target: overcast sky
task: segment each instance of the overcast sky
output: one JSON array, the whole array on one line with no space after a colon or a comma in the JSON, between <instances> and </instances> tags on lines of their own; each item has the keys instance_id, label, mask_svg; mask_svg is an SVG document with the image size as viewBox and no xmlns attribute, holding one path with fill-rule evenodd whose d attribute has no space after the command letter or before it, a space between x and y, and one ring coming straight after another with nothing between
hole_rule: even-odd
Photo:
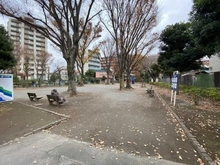
<instances>
[{"instance_id":1,"label":"overcast sky","mask_svg":"<svg viewBox=\"0 0 220 165\"><path fill-rule=\"evenodd\" d=\"M178 22L187 22L189 17L189 14L192 8L193 3L192 0L172 0L174 1L168 0L159 0L159 14L160 18L158 26L159 31L160 30L162 30L168 25L174 24Z\"/></svg>"},{"instance_id":2,"label":"overcast sky","mask_svg":"<svg viewBox=\"0 0 220 165\"><path fill-rule=\"evenodd\" d=\"M167 25L171 25L176 23L179 22L187 22L189 17L189 14L191 10L193 4L192 0L158 0L159 6L159 20L157 30L158 28L158 32L161 32ZM0 24L4 24L5 28L6 27L8 19L5 17L0 16ZM151 53L154 54L158 52L157 48L156 50ZM50 53L50 50L49 51Z\"/></svg>"}]
</instances>

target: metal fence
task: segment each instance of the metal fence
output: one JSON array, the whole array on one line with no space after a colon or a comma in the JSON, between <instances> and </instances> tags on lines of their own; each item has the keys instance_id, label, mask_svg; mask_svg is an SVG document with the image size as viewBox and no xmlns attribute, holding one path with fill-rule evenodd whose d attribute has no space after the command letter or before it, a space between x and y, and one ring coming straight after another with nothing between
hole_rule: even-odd
<instances>
[{"instance_id":1,"label":"metal fence","mask_svg":"<svg viewBox=\"0 0 220 165\"><path fill-rule=\"evenodd\" d=\"M180 84L194 86L206 88L211 87L220 87L220 72L216 72L211 74L204 73L196 74L195 76L193 75L188 74L190 75L188 75L182 76L181 79Z\"/></svg>"},{"instance_id":2,"label":"metal fence","mask_svg":"<svg viewBox=\"0 0 220 165\"><path fill-rule=\"evenodd\" d=\"M215 72L214 75L214 83L215 87L220 87L220 72Z\"/></svg>"}]
</instances>

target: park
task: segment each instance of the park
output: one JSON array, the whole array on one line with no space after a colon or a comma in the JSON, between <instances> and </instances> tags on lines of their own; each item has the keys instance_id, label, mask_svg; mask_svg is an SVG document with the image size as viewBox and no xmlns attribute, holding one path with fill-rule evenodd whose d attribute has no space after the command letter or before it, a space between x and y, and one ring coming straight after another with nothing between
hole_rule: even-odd
<instances>
[{"instance_id":1,"label":"park","mask_svg":"<svg viewBox=\"0 0 220 165\"><path fill-rule=\"evenodd\" d=\"M61 94L65 96L68 102L60 106L49 104L46 95L49 94L54 87L31 88L15 89L15 97L13 102L2 103L1 108L1 117L0 140L1 144L0 151L0 160L1 164L24 164L34 164L34 162L41 164L45 164L58 161L69 162L83 164L146 164L150 163L159 164L199 164L202 160L201 156L185 133L180 123L166 106L171 106L170 104L163 101L163 98L156 94L152 97L148 95L145 88L141 87L140 83L134 85L132 90L119 91L118 84L113 85L93 84L83 86L78 88L78 95L74 97L68 97L65 86L56 88ZM38 101L30 101L26 92L32 92L44 97ZM17 153L23 154L28 150L28 157L23 157L19 162ZM38 158L35 153L45 150ZM45 146L49 145L48 153L46 152ZM56 139L55 142L50 139Z\"/></svg>"},{"instance_id":2,"label":"park","mask_svg":"<svg viewBox=\"0 0 220 165\"><path fill-rule=\"evenodd\" d=\"M220 2L213 0L178 0L174 3L170 1L144 0L121 1L115 0L52 0L48 1L42 0L25 1L17 0L0 0L0 123L0 164L19 164L60 164L88 165L138 164L165 164L220 165L220 145L219 141L220 133L220 91L220 49L219 42L220 33L219 28Z\"/></svg>"}]
</instances>

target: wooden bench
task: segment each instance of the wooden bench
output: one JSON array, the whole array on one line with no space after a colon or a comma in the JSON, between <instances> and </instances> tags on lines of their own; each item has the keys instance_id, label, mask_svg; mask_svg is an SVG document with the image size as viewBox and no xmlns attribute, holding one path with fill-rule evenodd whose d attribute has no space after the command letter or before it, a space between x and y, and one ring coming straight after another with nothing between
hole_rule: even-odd
<instances>
[{"instance_id":1,"label":"wooden bench","mask_svg":"<svg viewBox=\"0 0 220 165\"><path fill-rule=\"evenodd\" d=\"M37 96L36 93L27 93L28 97L29 97L30 101L38 101L44 97L40 96Z\"/></svg>"},{"instance_id":2,"label":"wooden bench","mask_svg":"<svg viewBox=\"0 0 220 165\"><path fill-rule=\"evenodd\" d=\"M59 98L59 96L53 95L46 95L49 103L50 105L54 105L53 102L56 102L56 106L57 104L58 106L64 103L64 101L61 101Z\"/></svg>"},{"instance_id":3,"label":"wooden bench","mask_svg":"<svg viewBox=\"0 0 220 165\"><path fill-rule=\"evenodd\" d=\"M154 90L152 88L152 86L146 90L150 97L153 97L154 95Z\"/></svg>"}]
</instances>

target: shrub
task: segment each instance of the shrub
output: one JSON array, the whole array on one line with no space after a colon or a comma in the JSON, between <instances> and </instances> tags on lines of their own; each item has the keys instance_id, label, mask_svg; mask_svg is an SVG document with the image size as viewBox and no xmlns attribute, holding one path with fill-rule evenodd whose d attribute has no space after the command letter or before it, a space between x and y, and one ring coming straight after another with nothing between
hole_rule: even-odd
<instances>
[{"instance_id":1,"label":"shrub","mask_svg":"<svg viewBox=\"0 0 220 165\"><path fill-rule=\"evenodd\" d=\"M204 97L209 98L213 100L220 100L220 88L204 88L192 86L180 85L179 86L179 90L184 92L185 93L195 96ZM159 82L154 82L150 83L150 84L164 88L166 88L170 89L170 85L169 83Z\"/></svg>"},{"instance_id":2,"label":"shrub","mask_svg":"<svg viewBox=\"0 0 220 165\"><path fill-rule=\"evenodd\" d=\"M161 82L151 82L150 84L164 88L170 88L171 87L169 83Z\"/></svg>"}]
</instances>

